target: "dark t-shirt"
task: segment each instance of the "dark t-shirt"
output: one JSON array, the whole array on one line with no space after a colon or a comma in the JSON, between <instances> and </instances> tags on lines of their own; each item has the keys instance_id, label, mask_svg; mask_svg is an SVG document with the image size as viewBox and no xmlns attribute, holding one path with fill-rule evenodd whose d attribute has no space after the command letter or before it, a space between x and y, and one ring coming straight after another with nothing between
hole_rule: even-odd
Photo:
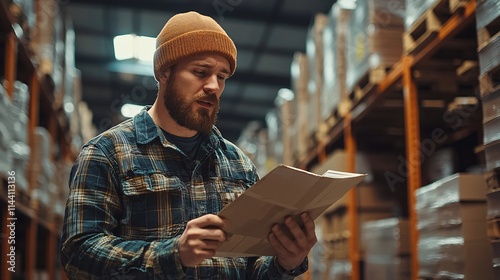
<instances>
[{"instance_id":1,"label":"dark t-shirt","mask_svg":"<svg viewBox=\"0 0 500 280\"><path fill-rule=\"evenodd\" d=\"M203 138L201 137L200 133L198 133L194 136L189 138L181 137L171 134L166 131L162 129L163 133L167 140L168 140L174 144L190 158L193 159L195 158L197 151Z\"/></svg>"}]
</instances>

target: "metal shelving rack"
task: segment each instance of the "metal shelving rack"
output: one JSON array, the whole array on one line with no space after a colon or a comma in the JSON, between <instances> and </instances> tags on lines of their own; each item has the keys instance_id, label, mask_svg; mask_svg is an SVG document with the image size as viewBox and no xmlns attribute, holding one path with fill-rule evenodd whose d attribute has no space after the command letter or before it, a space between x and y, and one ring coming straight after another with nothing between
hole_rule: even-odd
<instances>
[{"instance_id":1,"label":"metal shelving rack","mask_svg":"<svg viewBox=\"0 0 500 280\"><path fill-rule=\"evenodd\" d=\"M12 221L6 218L13 217L9 212L9 198L7 194L8 178L0 178L2 190L0 194L0 205L2 224L0 279L7 280L22 276L24 280L35 279L35 275L38 271L42 270L48 279L67 279L64 273L59 269L58 248L58 240L60 235L62 223L62 217L47 217L46 213L42 213L39 208L32 204L29 193L16 188L15 199L15 246L23 251L23 259L16 258L16 273L9 271L9 265L6 259L11 246L7 241L8 236L7 225ZM29 103L27 135L30 148L34 148L33 132L37 126L44 125L56 141L52 146L56 145L60 146L62 157L72 158L70 147L69 121L63 111L54 109L52 105L54 98L50 77L39 75L35 66L28 48L16 34L15 24L6 2L2 0L0 4L0 41L3 46L4 54L0 53L0 61L4 61L4 69L0 73L4 77L8 96L12 98L14 94L14 83L17 79L28 85L30 94ZM27 189L31 190L35 187L28 184ZM40 122L43 117L44 123Z\"/></svg>"},{"instance_id":2,"label":"metal shelving rack","mask_svg":"<svg viewBox=\"0 0 500 280\"><path fill-rule=\"evenodd\" d=\"M402 86L403 90L406 155L408 161L407 179L408 199L408 212L410 240L412 280L417 280L419 267L418 256L418 240L419 234L417 226L415 190L422 186L422 177L420 157L420 131L421 125L418 98L418 89L413 72L416 67L423 65L450 40L467 27L475 24L476 0L470 0L463 9L453 14L442 26L435 37L418 52L412 55L403 55L398 63L394 65L383 81L366 94L364 98L352 107L351 111L346 117L339 119L326 137L320 141L317 149L309 153L307 157L295 165L303 169L309 169L313 164L324 162L327 152L327 147L337 144L343 140L348 159L348 171L355 172L355 157L357 149L357 142L353 131L361 120L369 116L372 109L383 100L397 86ZM352 270L352 279L357 280L361 279L358 237L359 233L356 188L348 192L348 210L349 228L351 233L349 247Z\"/></svg>"}]
</instances>

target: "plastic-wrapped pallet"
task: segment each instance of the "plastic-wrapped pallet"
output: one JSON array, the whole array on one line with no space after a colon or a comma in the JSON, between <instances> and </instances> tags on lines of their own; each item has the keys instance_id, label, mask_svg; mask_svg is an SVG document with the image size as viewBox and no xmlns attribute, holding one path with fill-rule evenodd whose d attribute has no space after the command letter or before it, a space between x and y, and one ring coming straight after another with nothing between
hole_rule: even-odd
<instances>
[{"instance_id":1,"label":"plastic-wrapped pallet","mask_svg":"<svg viewBox=\"0 0 500 280\"><path fill-rule=\"evenodd\" d=\"M334 259L330 261L327 265L328 277L325 279L334 280L348 280L352 279L351 276L352 267L350 259L346 258L344 259Z\"/></svg>"},{"instance_id":2,"label":"plastic-wrapped pallet","mask_svg":"<svg viewBox=\"0 0 500 280\"><path fill-rule=\"evenodd\" d=\"M50 185L54 176L54 167L52 162L52 158L50 154L52 142L52 138L48 130L42 127L36 127L33 133L33 140L34 145L31 151L32 154L30 158L29 171L30 178L33 189L31 190L32 198L40 202L44 207L50 207L52 202L56 201L50 197L54 187Z\"/></svg>"},{"instance_id":3,"label":"plastic-wrapped pallet","mask_svg":"<svg viewBox=\"0 0 500 280\"><path fill-rule=\"evenodd\" d=\"M498 72L500 68L500 2L495 0L484 0L477 3L476 17L478 40L478 52L480 71L479 77L481 96L483 107L483 123L486 164L488 169L500 167L500 109L500 100L498 97L500 93L500 88L498 85Z\"/></svg>"},{"instance_id":4,"label":"plastic-wrapped pallet","mask_svg":"<svg viewBox=\"0 0 500 280\"><path fill-rule=\"evenodd\" d=\"M416 191L416 208L418 216L418 227L419 232L418 252L420 265L419 276L429 278L442 277L454 279L493 279L491 263L492 259L492 251L486 233L486 188L483 174L458 173L422 187Z\"/></svg>"},{"instance_id":5,"label":"plastic-wrapped pallet","mask_svg":"<svg viewBox=\"0 0 500 280\"><path fill-rule=\"evenodd\" d=\"M280 121L278 117L278 109L274 108L267 113L265 119L268 132L269 141L270 145L268 151L268 158L270 165L275 166L280 163L283 163L283 155L285 152L283 149L283 145L284 141L283 136L283 125Z\"/></svg>"},{"instance_id":6,"label":"plastic-wrapped pallet","mask_svg":"<svg viewBox=\"0 0 500 280\"><path fill-rule=\"evenodd\" d=\"M52 75L54 71L54 65L56 45L55 38L55 17L60 13L57 11L58 7L56 0L39 0L35 2L36 21L35 27L31 35L30 47L34 52L37 60L36 62L38 70L41 74L48 75Z\"/></svg>"},{"instance_id":7,"label":"plastic-wrapped pallet","mask_svg":"<svg viewBox=\"0 0 500 280\"><path fill-rule=\"evenodd\" d=\"M364 271L365 279L385 279L389 280L404 279L409 279L411 274L410 271L410 253L409 242L408 221L405 219L393 218L365 222L362 226L362 242L365 249L365 267Z\"/></svg>"},{"instance_id":8,"label":"plastic-wrapped pallet","mask_svg":"<svg viewBox=\"0 0 500 280\"><path fill-rule=\"evenodd\" d=\"M17 80L14 85L14 91L9 113L7 114L12 125L12 142L11 140L12 169L16 174L16 182L20 190L28 191L28 183L26 173L27 164L29 159L30 149L27 142L28 120L28 108L29 94L27 85Z\"/></svg>"},{"instance_id":9,"label":"plastic-wrapped pallet","mask_svg":"<svg viewBox=\"0 0 500 280\"><path fill-rule=\"evenodd\" d=\"M343 100L347 99L347 92L345 87L346 71L346 32L350 15L354 6L347 6L340 4L343 2L337 2L332 7L328 15L328 21L327 25L324 29L323 38L324 62L322 102L321 116L323 122L328 121L327 127L324 130L333 125L335 120L331 118L335 110ZM338 112L342 116L347 112ZM326 134L326 131L321 132Z\"/></svg>"},{"instance_id":10,"label":"plastic-wrapped pallet","mask_svg":"<svg viewBox=\"0 0 500 280\"><path fill-rule=\"evenodd\" d=\"M9 7L10 14L12 15L14 22L20 26L22 30L22 35L18 33L17 34L19 37L24 39L29 40L30 36L30 33L34 27L35 23L34 4L34 0L13 0Z\"/></svg>"},{"instance_id":11,"label":"plastic-wrapped pallet","mask_svg":"<svg viewBox=\"0 0 500 280\"><path fill-rule=\"evenodd\" d=\"M12 166L11 144L12 138L12 132L11 123L8 115L10 110L10 100L3 86L0 86L0 154L2 154L2 159L0 162L0 174L6 178Z\"/></svg>"},{"instance_id":12,"label":"plastic-wrapped pallet","mask_svg":"<svg viewBox=\"0 0 500 280\"><path fill-rule=\"evenodd\" d=\"M490 219L499 218L500 216L500 190L495 190L497 191L492 191L487 193L487 218Z\"/></svg>"},{"instance_id":13,"label":"plastic-wrapped pallet","mask_svg":"<svg viewBox=\"0 0 500 280\"><path fill-rule=\"evenodd\" d=\"M481 97L482 98L483 120L483 138L484 148L485 152L486 166L489 170L500 167L500 109L499 111L500 105L500 86L495 91Z\"/></svg>"},{"instance_id":14,"label":"plastic-wrapped pallet","mask_svg":"<svg viewBox=\"0 0 500 280\"><path fill-rule=\"evenodd\" d=\"M308 116L309 122L307 135L314 138L316 137L316 133L321 122L321 104L323 89L323 63L324 59L323 32L327 24L328 16L320 13L314 16L314 20L312 24L309 28L306 40L306 51L309 64L309 71L308 92L309 96L308 109Z\"/></svg>"},{"instance_id":15,"label":"plastic-wrapped pallet","mask_svg":"<svg viewBox=\"0 0 500 280\"><path fill-rule=\"evenodd\" d=\"M277 120L282 129L281 130L281 140L282 150L280 151L282 156L282 163L289 165L294 165L294 154L297 150L297 146L294 141L300 142L301 138L296 135L297 131L296 125L298 121L297 110L298 112L296 95L288 89L280 89L275 100L275 104L277 108Z\"/></svg>"},{"instance_id":16,"label":"plastic-wrapped pallet","mask_svg":"<svg viewBox=\"0 0 500 280\"><path fill-rule=\"evenodd\" d=\"M390 68L401 58L403 46L402 43L402 36L404 29L403 22L404 0L368 0L366 1L357 1L358 4L351 15L348 30L346 86L350 95L356 94L355 99L361 98L366 91L367 86L377 84L384 79L387 71ZM357 92L353 93L357 86L359 88Z\"/></svg>"},{"instance_id":17,"label":"plastic-wrapped pallet","mask_svg":"<svg viewBox=\"0 0 500 280\"><path fill-rule=\"evenodd\" d=\"M257 122L249 122L246 126L242 131L238 139L235 144L250 158L251 158L253 162L256 162L257 158L258 145L258 141L257 137L258 131L263 127Z\"/></svg>"},{"instance_id":18,"label":"plastic-wrapped pallet","mask_svg":"<svg viewBox=\"0 0 500 280\"><path fill-rule=\"evenodd\" d=\"M309 133L309 125L310 125L308 113L309 96L308 92L309 70L309 63L306 54L300 52L296 52L293 57L291 68L292 90L294 94L294 98L296 117L294 123L295 130L292 136L297 138L297 145L293 148L294 153L293 158L300 159L307 153L307 144Z\"/></svg>"},{"instance_id":19,"label":"plastic-wrapped pallet","mask_svg":"<svg viewBox=\"0 0 500 280\"><path fill-rule=\"evenodd\" d=\"M497 239L497 240L492 241L491 245L493 249L493 263L494 275L494 279L500 279L500 240Z\"/></svg>"},{"instance_id":20,"label":"plastic-wrapped pallet","mask_svg":"<svg viewBox=\"0 0 500 280\"><path fill-rule=\"evenodd\" d=\"M406 31L407 30L421 17L423 13L431 7L437 0L406 0L405 3L405 10L406 8L404 23Z\"/></svg>"},{"instance_id":21,"label":"plastic-wrapped pallet","mask_svg":"<svg viewBox=\"0 0 500 280\"><path fill-rule=\"evenodd\" d=\"M481 1L478 1L476 11L476 25L478 33L478 48L480 55L480 65L482 62L485 66L488 63L492 63L485 60L481 60L481 49L490 43L490 42L500 30L498 29L499 25L498 20L500 16L500 2L496 0L485 0ZM491 59L498 61L498 57L491 57Z\"/></svg>"},{"instance_id":22,"label":"plastic-wrapped pallet","mask_svg":"<svg viewBox=\"0 0 500 280\"><path fill-rule=\"evenodd\" d=\"M500 64L500 1L496 0L483 0L477 2L476 15L477 38L478 44L478 51L480 71L479 81L481 94L483 96L499 90L498 83L498 71Z\"/></svg>"}]
</instances>

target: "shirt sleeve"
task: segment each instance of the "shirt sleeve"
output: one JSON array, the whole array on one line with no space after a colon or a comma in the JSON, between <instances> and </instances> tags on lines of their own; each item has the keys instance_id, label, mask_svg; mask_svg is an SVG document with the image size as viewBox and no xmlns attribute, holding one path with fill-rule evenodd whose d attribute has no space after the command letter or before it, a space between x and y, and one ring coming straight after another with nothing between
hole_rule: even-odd
<instances>
[{"instance_id":1,"label":"shirt sleeve","mask_svg":"<svg viewBox=\"0 0 500 280\"><path fill-rule=\"evenodd\" d=\"M284 271L277 263L275 257L260 257L258 258L249 258L248 263L248 271L247 275L248 279L277 280L290 280L295 278L306 272L308 268L308 258L306 257L300 266L295 269L291 271Z\"/></svg>"},{"instance_id":2,"label":"shirt sleeve","mask_svg":"<svg viewBox=\"0 0 500 280\"><path fill-rule=\"evenodd\" d=\"M108 157L97 147L93 145L88 145L83 148L72 169L69 183L70 191L66 206L61 242L61 259L65 272L70 279L178 279L183 277L184 273L178 253L178 238L148 242L141 240L126 240L117 236L119 221L122 214L121 200L117 190L118 182L117 173Z\"/></svg>"}]
</instances>

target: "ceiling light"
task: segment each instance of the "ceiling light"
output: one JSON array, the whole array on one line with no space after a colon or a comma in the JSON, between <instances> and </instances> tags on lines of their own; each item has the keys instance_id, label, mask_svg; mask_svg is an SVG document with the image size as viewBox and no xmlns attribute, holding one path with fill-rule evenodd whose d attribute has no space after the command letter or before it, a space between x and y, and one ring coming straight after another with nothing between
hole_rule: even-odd
<instances>
[{"instance_id":1,"label":"ceiling light","mask_svg":"<svg viewBox=\"0 0 500 280\"><path fill-rule=\"evenodd\" d=\"M121 113L124 117L129 118L133 117L139 113L144 107L145 106L133 104L124 104L121 108Z\"/></svg>"},{"instance_id":2,"label":"ceiling light","mask_svg":"<svg viewBox=\"0 0 500 280\"><path fill-rule=\"evenodd\" d=\"M115 57L117 60L136 59L140 61L148 62L152 62L153 58L153 54L155 50L156 46L156 38L143 36L138 36L134 34L127 34L123 35L115 36L113 40L114 46Z\"/></svg>"}]
</instances>

